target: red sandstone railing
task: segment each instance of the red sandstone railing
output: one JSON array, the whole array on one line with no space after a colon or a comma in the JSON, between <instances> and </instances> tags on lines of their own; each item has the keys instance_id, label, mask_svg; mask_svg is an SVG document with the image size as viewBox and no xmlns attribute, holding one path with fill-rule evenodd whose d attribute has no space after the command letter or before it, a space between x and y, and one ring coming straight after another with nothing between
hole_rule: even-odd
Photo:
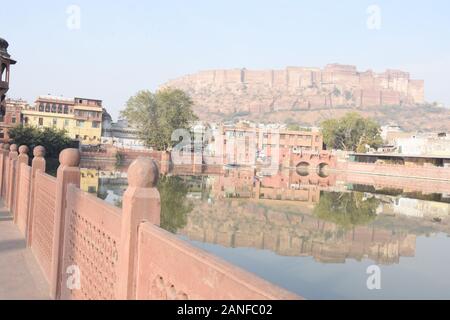
<instances>
[{"instance_id":1,"label":"red sandstone railing","mask_svg":"<svg viewBox=\"0 0 450 320\"><path fill-rule=\"evenodd\" d=\"M22 145L17 153L17 145L0 145L0 195L5 205L14 216L14 221L25 237L49 285L51 297L55 299L298 299L299 297L290 293L192 246L160 228L160 196L156 186L159 174L156 162L150 158L137 158L128 170L129 186L123 197L123 210L117 208L79 189L80 177L80 152L76 149L66 149L60 155L60 164L55 178L45 173L45 149L37 146L33 151L34 157L30 168L27 147Z\"/></svg>"}]
</instances>

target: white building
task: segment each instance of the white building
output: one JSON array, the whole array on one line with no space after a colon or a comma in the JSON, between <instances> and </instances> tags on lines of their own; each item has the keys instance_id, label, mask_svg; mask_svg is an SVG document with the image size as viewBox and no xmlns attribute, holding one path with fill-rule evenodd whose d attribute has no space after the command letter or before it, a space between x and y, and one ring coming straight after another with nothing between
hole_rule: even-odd
<instances>
[{"instance_id":1,"label":"white building","mask_svg":"<svg viewBox=\"0 0 450 320\"><path fill-rule=\"evenodd\" d=\"M395 139L395 146L397 147L398 153L407 155L422 156L450 156L450 137L445 134L435 134L431 135L425 135L415 136L408 138L399 138Z\"/></svg>"},{"instance_id":2,"label":"white building","mask_svg":"<svg viewBox=\"0 0 450 320\"><path fill-rule=\"evenodd\" d=\"M104 110L103 118L102 129L101 143L107 145L111 145L121 149L140 150L148 150L143 141L139 137L138 130L132 127L128 124L127 120L121 119L114 123L110 115Z\"/></svg>"}]
</instances>

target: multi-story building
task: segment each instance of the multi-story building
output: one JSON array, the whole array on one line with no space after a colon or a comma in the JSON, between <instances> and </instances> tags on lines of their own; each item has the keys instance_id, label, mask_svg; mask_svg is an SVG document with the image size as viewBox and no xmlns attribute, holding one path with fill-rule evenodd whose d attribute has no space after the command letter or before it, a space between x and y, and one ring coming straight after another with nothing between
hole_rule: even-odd
<instances>
[{"instance_id":1,"label":"multi-story building","mask_svg":"<svg viewBox=\"0 0 450 320\"><path fill-rule=\"evenodd\" d=\"M321 133L317 131L296 131L288 130L282 127L262 127L244 123L230 126L223 126L223 152L225 164L253 164L256 159L269 159L279 162L283 159L289 158L291 154L312 153L320 153L323 149L323 138Z\"/></svg>"},{"instance_id":2,"label":"multi-story building","mask_svg":"<svg viewBox=\"0 0 450 320\"><path fill-rule=\"evenodd\" d=\"M138 129L131 127L126 119L120 119L116 122L113 122L111 117L109 113L108 114L105 109L103 113L102 128L101 143L104 145L111 145L117 148L123 149L138 150L145 150L149 148L146 148L143 140L139 138Z\"/></svg>"},{"instance_id":3,"label":"multi-story building","mask_svg":"<svg viewBox=\"0 0 450 320\"><path fill-rule=\"evenodd\" d=\"M81 98L67 98L51 96L41 96L36 100L35 104L22 111L23 117L23 122L28 125L39 127L52 127L66 130L69 136L84 145L97 145L101 143L102 120L102 101L98 100Z\"/></svg>"},{"instance_id":4,"label":"multi-story building","mask_svg":"<svg viewBox=\"0 0 450 320\"><path fill-rule=\"evenodd\" d=\"M10 65L16 64L16 61L12 60L7 50L9 45L7 41L1 38L0 37L0 140L5 141L5 137L7 140L7 134L6 136L7 129L10 125L7 120L6 113L6 94L9 90L10 70Z\"/></svg>"},{"instance_id":5,"label":"multi-story building","mask_svg":"<svg viewBox=\"0 0 450 320\"><path fill-rule=\"evenodd\" d=\"M405 138L399 138L395 139L396 151L401 154L407 155L422 156L431 156L446 157L450 157L450 137L445 132L440 134L429 134L415 135L411 137Z\"/></svg>"}]
</instances>

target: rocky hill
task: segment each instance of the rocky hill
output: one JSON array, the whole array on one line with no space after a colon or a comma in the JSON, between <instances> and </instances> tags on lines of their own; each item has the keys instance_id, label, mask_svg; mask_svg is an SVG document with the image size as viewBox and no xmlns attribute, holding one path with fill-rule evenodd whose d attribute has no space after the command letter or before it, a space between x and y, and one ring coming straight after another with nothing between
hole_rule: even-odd
<instances>
[{"instance_id":1,"label":"rocky hill","mask_svg":"<svg viewBox=\"0 0 450 320\"><path fill-rule=\"evenodd\" d=\"M396 123L408 130L420 129L427 130L450 130L450 112L446 109L429 106L424 102L424 81L411 79L409 73L397 70L388 70L382 73L376 73L370 70L359 72L355 66L332 64L322 69L317 68L289 67L284 70L253 71L245 69L219 70L204 71L169 81L162 87L172 87L184 90L194 99L196 113L204 120L217 121L238 118L267 122L274 121L300 123L304 125L316 125L325 119L342 115L349 111L356 111L375 118L383 124Z\"/></svg>"}]
</instances>

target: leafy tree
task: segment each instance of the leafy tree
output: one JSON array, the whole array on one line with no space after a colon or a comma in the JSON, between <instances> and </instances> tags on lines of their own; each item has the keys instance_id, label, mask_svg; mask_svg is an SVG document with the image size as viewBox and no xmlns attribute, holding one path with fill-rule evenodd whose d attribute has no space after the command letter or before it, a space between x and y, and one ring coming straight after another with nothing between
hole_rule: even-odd
<instances>
[{"instance_id":1,"label":"leafy tree","mask_svg":"<svg viewBox=\"0 0 450 320\"><path fill-rule=\"evenodd\" d=\"M192 204L186 201L186 196L188 192L188 186L180 177L172 176L162 176L159 181L157 187L160 193L161 203L161 227L166 230L175 233L186 225L187 221L187 214L191 212L193 208Z\"/></svg>"},{"instance_id":2,"label":"leafy tree","mask_svg":"<svg viewBox=\"0 0 450 320\"><path fill-rule=\"evenodd\" d=\"M370 119L364 118L357 113L352 112L346 114L343 118L337 119L330 119L322 122L321 127L324 141L328 148L345 150L346 151L352 151L365 152L365 146L368 145L376 148L382 144L382 140L380 134L381 129L378 123Z\"/></svg>"},{"instance_id":3,"label":"leafy tree","mask_svg":"<svg viewBox=\"0 0 450 320\"><path fill-rule=\"evenodd\" d=\"M127 119L130 124L136 126L139 131L140 137L148 147L152 147L158 150L168 150L179 142L173 142L171 138L173 132L177 129L184 129L188 130L192 121L198 120L192 109L193 103L190 97L183 91L176 89L167 88L153 93L146 91L141 91L128 100L126 108L120 114Z\"/></svg>"},{"instance_id":4,"label":"leafy tree","mask_svg":"<svg viewBox=\"0 0 450 320\"><path fill-rule=\"evenodd\" d=\"M291 123L287 125L287 129L291 131L300 131L301 129L300 125L299 125L295 123Z\"/></svg>"},{"instance_id":5,"label":"leafy tree","mask_svg":"<svg viewBox=\"0 0 450 320\"><path fill-rule=\"evenodd\" d=\"M369 223L375 219L376 215L376 210L380 204L379 200L373 197L368 199L364 198L364 193L356 192L349 193L327 192L323 192L321 196L319 203L314 209L314 213L318 218L335 223L345 228L350 228L357 225L364 225Z\"/></svg>"},{"instance_id":6,"label":"leafy tree","mask_svg":"<svg viewBox=\"0 0 450 320\"><path fill-rule=\"evenodd\" d=\"M336 86L333 91L333 95L337 97L341 95L341 92Z\"/></svg>"},{"instance_id":7,"label":"leafy tree","mask_svg":"<svg viewBox=\"0 0 450 320\"><path fill-rule=\"evenodd\" d=\"M40 128L29 126L19 125L9 130L9 135L13 142L19 146L26 145L30 148L30 155L32 155L32 150L39 145L43 146L46 150L46 158L58 159L60 152L67 148L76 147L76 143L66 134L66 131L53 128Z\"/></svg>"},{"instance_id":8,"label":"leafy tree","mask_svg":"<svg viewBox=\"0 0 450 320\"><path fill-rule=\"evenodd\" d=\"M353 93L350 91L345 91L344 96L345 94L345 99L347 100L351 100L353 97Z\"/></svg>"},{"instance_id":9,"label":"leafy tree","mask_svg":"<svg viewBox=\"0 0 450 320\"><path fill-rule=\"evenodd\" d=\"M294 131L305 131L310 132L311 130L311 128L307 128L303 127L298 124L292 123L291 123L287 125L287 130Z\"/></svg>"},{"instance_id":10,"label":"leafy tree","mask_svg":"<svg viewBox=\"0 0 450 320\"><path fill-rule=\"evenodd\" d=\"M122 153L118 152L117 152L115 156L115 167L116 169L122 166L124 162L125 158L125 157Z\"/></svg>"}]
</instances>

